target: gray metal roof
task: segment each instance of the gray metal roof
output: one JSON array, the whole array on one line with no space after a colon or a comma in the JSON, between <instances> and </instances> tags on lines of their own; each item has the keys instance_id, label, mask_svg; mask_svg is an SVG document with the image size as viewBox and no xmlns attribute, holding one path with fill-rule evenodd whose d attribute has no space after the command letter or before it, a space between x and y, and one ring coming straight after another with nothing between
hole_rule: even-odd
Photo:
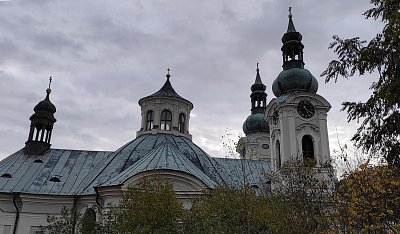
<instances>
[{"instance_id":1,"label":"gray metal roof","mask_svg":"<svg viewBox=\"0 0 400 234\"><path fill-rule=\"evenodd\" d=\"M77 150L52 149L39 156L26 155L21 150L0 161L0 191L5 193L18 192L34 194L65 195L84 195L95 194L95 187L121 184L129 178L141 172L160 169L181 171L195 176L211 188L216 185L227 186L236 189L244 183L255 184L259 187L265 187L269 180L267 172L271 169L268 161L230 159L226 158L212 158L199 147L186 137L167 134L144 134L126 144L114 152L102 152ZM10 174L11 178L1 177L4 174ZM34 162L39 159L43 162Z\"/></svg>"},{"instance_id":2,"label":"gray metal roof","mask_svg":"<svg viewBox=\"0 0 400 234\"><path fill-rule=\"evenodd\" d=\"M213 181L184 156L174 144L168 140L166 140L161 143L137 162L116 176L100 186L107 186L118 185L124 183L128 179L137 174L148 171L165 169L184 172L192 175L198 178L210 188L214 188L217 184Z\"/></svg>"},{"instance_id":3,"label":"gray metal roof","mask_svg":"<svg viewBox=\"0 0 400 234\"><path fill-rule=\"evenodd\" d=\"M79 186L89 173L102 161L109 156L111 152L102 152L74 150L52 149L39 156L27 155L21 150L11 155L0 162L0 186L0 192L18 192L36 194L67 195L72 195L77 194L79 190ZM9 174L12 178L7 178L1 177L3 174ZM60 182L54 182L49 180L52 178L58 178Z\"/></svg>"},{"instance_id":4,"label":"gray metal roof","mask_svg":"<svg viewBox=\"0 0 400 234\"><path fill-rule=\"evenodd\" d=\"M160 90L153 94L146 97L140 99L139 102L140 104L141 100L151 97L170 97L180 99L190 103L191 107L192 106L194 105L188 100L182 97L178 94L177 93L172 86L171 82L170 81L168 77L166 81Z\"/></svg>"}]
</instances>

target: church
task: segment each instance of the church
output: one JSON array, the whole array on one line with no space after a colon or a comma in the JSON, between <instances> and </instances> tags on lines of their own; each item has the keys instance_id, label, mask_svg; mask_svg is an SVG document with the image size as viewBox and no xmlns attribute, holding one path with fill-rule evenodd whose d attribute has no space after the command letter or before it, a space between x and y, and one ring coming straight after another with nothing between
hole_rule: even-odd
<instances>
[{"instance_id":1,"label":"church","mask_svg":"<svg viewBox=\"0 0 400 234\"><path fill-rule=\"evenodd\" d=\"M263 82L257 65L254 84L252 84L250 97L251 113L243 124L244 137L239 140L237 149L241 159L211 157L192 141L190 130L190 114L194 104L180 95L173 89L169 68L166 77L166 81L157 92L142 98L138 102L141 109L141 124L135 138L125 144L115 151L98 151L51 148L51 139L58 136L52 134L52 130L56 127L56 106L50 101L51 87L47 88L45 98L34 107L34 112L30 118L30 126L27 130L28 138L24 147L0 162L0 234L21 233L35 233L40 225L47 225L47 216L60 214L62 207L75 208L80 214L99 213L106 209L108 204L118 202L129 185L135 184L143 177L155 175L171 183L178 197L186 208L190 206L191 199L206 190L222 185L233 189L248 186L261 193L271 190L271 182L268 173L278 173L283 163L289 160L312 160L316 168L325 168L330 161L330 155L327 125L327 114L331 107L328 101L317 93L318 83L316 79L304 66L302 36L295 28L290 12L287 31L282 38L282 47L283 69L272 84L274 98L267 102L266 86Z\"/></svg>"}]
</instances>

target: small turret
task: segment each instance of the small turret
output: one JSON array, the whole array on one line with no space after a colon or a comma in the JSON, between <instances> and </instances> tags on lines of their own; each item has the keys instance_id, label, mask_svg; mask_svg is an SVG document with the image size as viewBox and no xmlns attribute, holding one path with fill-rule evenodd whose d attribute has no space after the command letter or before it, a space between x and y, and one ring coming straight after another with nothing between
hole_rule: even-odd
<instances>
[{"instance_id":1,"label":"small turret","mask_svg":"<svg viewBox=\"0 0 400 234\"><path fill-rule=\"evenodd\" d=\"M250 95L251 99L251 113L246 120L243 125L243 130L246 135L252 133L265 132L269 132L269 128L268 124L265 120L264 115L266 108L266 102L267 94L265 93L266 87L262 82L260 77L258 63L257 63L255 83L251 87L252 94Z\"/></svg>"},{"instance_id":2,"label":"small turret","mask_svg":"<svg viewBox=\"0 0 400 234\"><path fill-rule=\"evenodd\" d=\"M45 99L37 104L34 108L34 114L30 118L31 122L29 135L28 140L25 144L24 151L25 154L34 155L41 155L46 151L50 149L51 143L50 145L53 127L53 126L56 121L54 117L54 113L56 112L56 108L51 102L49 98L51 91L51 87L52 78L50 77L49 81L49 85L46 91L46 95Z\"/></svg>"},{"instance_id":3,"label":"small turret","mask_svg":"<svg viewBox=\"0 0 400 234\"><path fill-rule=\"evenodd\" d=\"M142 122L140 130L137 132L137 136L144 134L159 134L157 133L170 134L184 136L191 140L191 136L189 132L189 124L190 112L193 108L193 104L176 93L170 81L171 75L168 67L166 77L167 78L161 89L155 93L146 97L141 98L138 103L141 107L142 115Z\"/></svg>"}]
</instances>

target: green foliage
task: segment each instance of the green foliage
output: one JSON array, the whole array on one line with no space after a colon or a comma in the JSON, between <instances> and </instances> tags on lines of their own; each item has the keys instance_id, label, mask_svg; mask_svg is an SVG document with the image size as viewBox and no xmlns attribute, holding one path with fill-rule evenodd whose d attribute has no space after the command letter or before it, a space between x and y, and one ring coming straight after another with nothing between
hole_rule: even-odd
<instances>
[{"instance_id":1,"label":"green foliage","mask_svg":"<svg viewBox=\"0 0 400 234\"><path fill-rule=\"evenodd\" d=\"M234 190L224 187L219 187L203 195L194 201L192 208L188 212L184 225L184 232L187 233L274 233L285 233L280 231L286 228L288 223L283 223L284 217L289 211L289 207L275 199L264 196L257 196L248 188L241 190Z\"/></svg>"},{"instance_id":2,"label":"green foliage","mask_svg":"<svg viewBox=\"0 0 400 234\"><path fill-rule=\"evenodd\" d=\"M328 172L329 168L311 167L301 162L294 161L285 163L273 179L273 191L267 195L256 195L254 189L246 187L237 190L221 187L206 191L193 200L192 207L188 210L184 210L171 185L156 177L146 178L128 189L120 203L114 206L108 206L96 224L96 216L93 209L89 209L82 218L76 216L74 210L63 209L61 218L49 217L49 226L42 228L41 233L79 233L88 234L99 233L103 234L116 233L213 233L221 234L228 233L283 233L287 234L304 233L400 233L400 181L398 168L386 165L378 166L368 166L364 163L356 171L348 172L335 189L334 182ZM327 170L322 173L318 170Z\"/></svg>"},{"instance_id":3,"label":"green foliage","mask_svg":"<svg viewBox=\"0 0 400 234\"><path fill-rule=\"evenodd\" d=\"M274 187L273 194L273 199L280 204L284 204L288 209L283 222L291 228L287 229L282 229L283 233L318 233L325 232L330 230L330 222L331 218L329 213L333 204L330 199L333 193L334 184L334 180L331 168L315 168L315 163L304 163L300 161L287 161L282 167L279 174L273 180Z\"/></svg>"},{"instance_id":4,"label":"green foliage","mask_svg":"<svg viewBox=\"0 0 400 234\"><path fill-rule=\"evenodd\" d=\"M340 183L337 188L337 192L335 197L336 205L336 216L343 229L353 233L369 233L373 232L384 233L390 232L395 233L400 233L400 181L398 169L387 165L375 166L369 166L363 163L358 170L346 176Z\"/></svg>"},{"instance_id":5,"label":"green foliage","mask_svg":"<svg viewBox=\"0 0 400 234\"><path fill-rule=\"evenodd\" d=\"M70 234L75 233L76 218L76 213L74 209L69 209L65 207L61 210L61 216L59 217L53 216L49 216L47 219L49 225L43 227L42 225L39 230L38 232L37 230L37 234Z\"/></svg>"},{"instance_id":6,"label":"green foliage","mask_svg":"<svg viewBox=\"0 0 400 234\"><path fill-rule=\"evenodd\" d=\"M124 195L123 200L117 205L111 207L109 212L106 214L101 226L101 233L178 233L181 228L180 222L183 218L184 214L184 210L173 189L171 184L161 181L161 179L157 177L149 177L142 180L137 184L129 188Z\"/></svg>"},{"instance_id":7,"label":"green foliage","mask_svg":"<svg viewBox=\"0 0 400 234\"><path fill-rule=\"evenodd\" d=\"M343 39L337 36L333 37L334 41L329 46L338 56L338 60L334 60L330 62L327 68L321 75L326 77L326 83L333 79L336 82L339 76L346 78L353 76L356 74L363 75L369 73L377 74L378 78L371 86L372 94L366 102L343 102L343 110L347 110L348 116L348 121L362 121L361 125L352 139L355 143L357 147L361 148L365 151L375 155L381 155L386 159L388 163L400 165L400 104L400 91L400 49L400 5L398 0L369 0L373 7L365 12L364 14L367 19L371 18L375 20L380 20L384 26L381 32L368 42L357 37L348 39Z\"/></svg>"}]
</instances>

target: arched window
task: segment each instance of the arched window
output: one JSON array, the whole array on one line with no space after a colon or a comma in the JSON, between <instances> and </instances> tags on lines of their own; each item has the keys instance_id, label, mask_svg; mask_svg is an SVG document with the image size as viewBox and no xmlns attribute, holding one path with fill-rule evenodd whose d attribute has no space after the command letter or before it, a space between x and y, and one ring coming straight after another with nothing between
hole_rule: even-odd
<instances>
[{"instance_id":1,"label":"arched window","mask_svg":"<svg viewBox=\"0 0 400 234\"><path fill-rule=\"evenodd\" d=\"M277 140L275 146L276 157L277 167L279 170L281 167L281 157L280 148L280 144L279 140Z\"/></svg>"},{"instance_id":2,"label":"arched window","mask_svg":"<svg viewBox=\"0 0 400 234\"><path fill-rule=\"evenodd\" d=\"M168 110L164 110L163 112L162 110L161 116L161 120L160 124L161 130L169 130L167 131L171 130L172 120L172 115L170 111Z\"/></svg>"},{"instance_id":3,"label":"arched window","mask_svg":"<svg viewBox=\"0 0 400 234\"><path fill-rule=\"evenodd\" d=\"M182 133L185 133L185 115L182 113L180 113L179 116L178 131Z\"/></svg>"},{"instance_id":4,"label":"arched window","mask_svg":"<svg viewBox=\"0 0 400 234\"><path fill-rule=\"evenodd\" d=\"M309 135L305 135L304 137L303 135L302 141L303 159L306 160L314 159L314 146L312 137Z\"/></svg>"},{"instance_id":5,"label":"arched window","mask_svg":"<svg viewBox=\"0 0 400 234\"><path fill-rule=\"evenodd\" d=\"M147 112L146 119L146 131L149 130L153 129L154 118L153 117L153 110L152 112L151 110Z\"/></svg>"},{"instance_id":6,"label":"arched window","mask_svg":"<svg viewBox=\"0 0 400 234\"><path fill-rule=\"evenodd\" d=\"M83 216L81 223L81 233L96 233L94 229L92 228L96 226L96 213L93 208L88 208Z\"/></svg>"}]
</instances>

